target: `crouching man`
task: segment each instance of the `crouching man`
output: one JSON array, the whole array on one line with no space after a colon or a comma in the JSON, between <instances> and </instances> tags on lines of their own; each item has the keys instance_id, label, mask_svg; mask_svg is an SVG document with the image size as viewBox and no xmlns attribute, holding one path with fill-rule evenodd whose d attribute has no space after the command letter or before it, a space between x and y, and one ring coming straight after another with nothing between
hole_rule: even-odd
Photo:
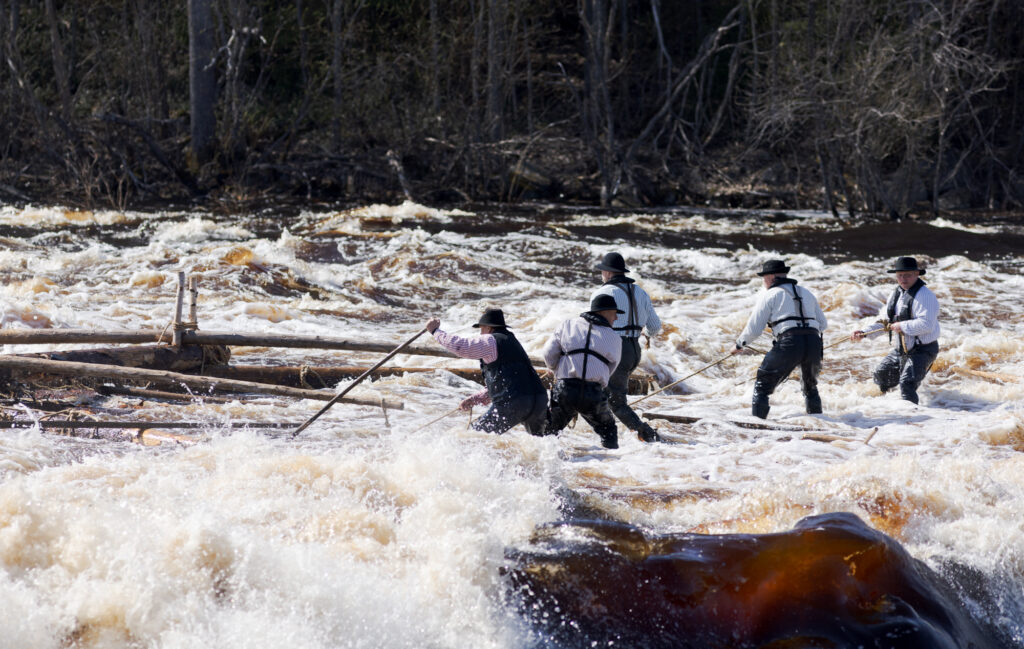
<instances>
[{"instance_id":1,"label":"crouching man","mask_svg":"<svg viewBox=\"0 0 1024 649\"><path fill-rule=\"evenodd\" d=\"M547 393L526 352L507 326L501 309L488 309L473 327L480 328L480 336L462 337L440 330L440 319L432 318L424 326L438 343L461 358L479 359L486 389L462 401L459 407L466 411L476 404L490 404L489 409L471 425L475 429L500 435L521 422L531 435L540 436L545 434L547 410Z\"/></svg>"}]
</instances>

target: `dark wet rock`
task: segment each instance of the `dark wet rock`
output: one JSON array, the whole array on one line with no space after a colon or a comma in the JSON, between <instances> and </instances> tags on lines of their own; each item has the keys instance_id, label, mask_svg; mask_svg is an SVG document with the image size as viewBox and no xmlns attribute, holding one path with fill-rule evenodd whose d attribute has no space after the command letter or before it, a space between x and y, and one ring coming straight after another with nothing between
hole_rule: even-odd
<instances>
[{"instance_id":1,"label":"dark wet rock","mask_svg":"<svg viewBox=\"0 0 1024 649\"><path fill-rule=\"evenodd\" d=\"M993 649L1011 646L971 615L947 583L926 565L910 556L895 540L871 528L851 513L835 513L804 518L789 532L760 535L648 535L637 528L620 523L592 521L554 524L538 530L529 548L508 551L511 597L531 626L558 647L608 646L685 649L790 648Z\"/></svg>"}]
</instances>

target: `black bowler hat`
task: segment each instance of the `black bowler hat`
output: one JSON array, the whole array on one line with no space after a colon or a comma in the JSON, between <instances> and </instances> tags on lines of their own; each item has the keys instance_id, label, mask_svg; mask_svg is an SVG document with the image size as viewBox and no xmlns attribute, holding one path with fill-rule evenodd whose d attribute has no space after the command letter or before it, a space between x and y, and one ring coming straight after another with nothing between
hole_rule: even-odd
<instances>
[{"instance_id":1,"label":"black bowler hat","mask_svg":"<svg viewBox=\"0 0 1024 649\"><path fill-rule=\"evenodd\" d=\"M507 328L504 318L503 313L501 309L486 309L478 322L478 323L471 325L475 327L485 326Z\"/></svg>"},{"instance_id":2,"label":"black bowler hat","mask_svg":"<svg viewBox=\"0 0 1024 649\"><path fill-rule=\"evenodd\" d=\"M618 273L626 273L631 272L625 267L625 263L622 255L616 252L610 252L605 254L601 262L595 266L595 270L608 271Z\"/></svg>"},{"instance_id":3,"label":"black bowler hat","mask_svg":"<svg viewBox=\"0 0 1024 649\"><path fill-rule=\"evenodd\" d=\"M602 311L614 309L619 315L625 313L625 311L619 309L613 296L606 294L599 294L593 298L590 304L590 313L596 313Z\"/></svg>"},{"instance_id":4,"label":"black bowler hat","mask_svg":"<svg viewBox=\"0 0 1024 649\"><path fill-rule=\"evenodd\" d=\"M762 270L756 274L762 276L770 274L784 274L789 272L790 268L781 260L769 260L762 265Z\"/></svg>"},{"instance_id":5,"label":"black bowler hat","mask_svg":"<svg viewBox=\"0 0 1024 649\"><path fill-rule=\"evenodd\" d=\"M913 271L918 271L920 275L924 275L927 271L924 269L919 267L916 258L910 257L901 257L897 258L893 267L886 272L891 273Z\"/></svg>"}]
</instances>

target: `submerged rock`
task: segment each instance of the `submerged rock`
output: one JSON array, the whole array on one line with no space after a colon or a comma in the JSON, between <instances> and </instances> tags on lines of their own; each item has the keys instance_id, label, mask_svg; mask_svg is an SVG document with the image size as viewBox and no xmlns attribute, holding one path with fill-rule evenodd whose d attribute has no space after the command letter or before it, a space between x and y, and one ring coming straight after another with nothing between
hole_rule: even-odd
<instances>
[{"instance_id":1,"label":"submerged rock","mask_svg":"<svg viewBox=\"0 0 1024 649\"><path fill-rule=\"evenodd\" d=\"M853 514L835 513L804 518L791 531L761 535L645 535L640 529L620 523L587 521L555 524L538 530L529 548L508 551L511 596L535 631L560 647L610 646L655 648L868 648L991 649L1007 646L976 622L941 578L889 537L869 527Z\"/></svg>"}]
</instances>

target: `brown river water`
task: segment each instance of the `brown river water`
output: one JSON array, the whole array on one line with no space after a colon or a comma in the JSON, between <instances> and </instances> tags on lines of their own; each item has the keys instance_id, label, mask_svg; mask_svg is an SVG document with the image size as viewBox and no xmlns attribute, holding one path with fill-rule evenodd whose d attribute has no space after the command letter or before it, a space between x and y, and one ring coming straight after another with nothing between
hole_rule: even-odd
<instances>
[{"instance_id":1,"label":"brown river water","mask_svg":"<svg viewBox=\"0 0 1024 649\"><path fill-rule=\"evenodd\" d=\"M559 321L582 312L600 277L592 267L606 251L619 250L666 325L645 350L640 369L663 386L723 357L746 321L761 284L754 273L767 258L784 258L801 284L815 292L829 320L821 385L825 413L806 416L797 380L779 386L767 422L751 418L748 405L759 355L735 356L636 406L639 412L676 418L651 420L669 443L645 445L620 429L620 449L606 450L583 420L556 437L534 438L518 427L498 437L470 430L466 413L435 420L481 386L448 370L475 367L472 361L400 354L391 364L426 369L361 383L351 395L403 404L402 410L338 403L296 438L267 424L302 423L324 402L248 394L180 402L79 392L69 409L107 419L198 422L148 446L116 432L97 439L59 435L34 426L0 431L0 648L366 648L801 647L1024 648L1024 224L1014 215L964 215L900 222L838 220L826 213L680 210L632 213L538 205L444 211L410 203L345 210L272 210L231 216L184 212L79 212L57 208L0 206L0 326L5 329L151 329L171 323L178 271L198 278L200 331L334 336L399 345L435 315L446 329L467 333L485 307L500 306L529 353L536 356ZM941 304L940 354L914 406L873 386L870 372L887 350L887 341L841 342L849 333L876 320L892 285L886 270L898 255L917 255ZM235 346L231 363L283 365L369 365L382 354ZM31 403L6 402L4 418L39 418ZM8 354L83 347L5 345Z\"/></svg>"}]
</instances>

